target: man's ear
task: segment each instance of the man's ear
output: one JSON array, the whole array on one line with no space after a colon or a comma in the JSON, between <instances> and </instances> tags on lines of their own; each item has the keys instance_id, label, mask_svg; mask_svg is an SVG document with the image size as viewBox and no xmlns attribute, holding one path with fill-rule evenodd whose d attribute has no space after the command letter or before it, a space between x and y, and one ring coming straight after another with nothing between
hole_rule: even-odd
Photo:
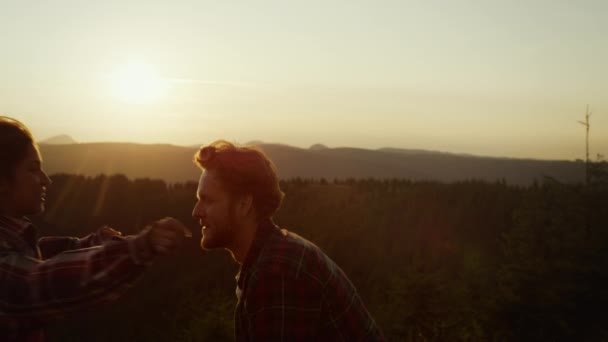
<instances>
[{"instance_id":1,"label":"man's ear","mask_svg":"<svg viewBox=\"0 0 608 342\"><path fill-rule=\"evenodd\" d=\"M248 195L244 195L239 198L237 206L240 216L247 216L251 211L252 213L254 209L253 206L253 196L250 194L246 194Z\"/></svg>"}]
</instances>

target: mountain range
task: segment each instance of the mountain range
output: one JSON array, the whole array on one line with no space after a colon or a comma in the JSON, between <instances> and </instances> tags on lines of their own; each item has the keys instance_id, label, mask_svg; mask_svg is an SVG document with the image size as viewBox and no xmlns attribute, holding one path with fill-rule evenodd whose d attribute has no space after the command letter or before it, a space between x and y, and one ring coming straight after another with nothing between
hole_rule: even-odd
<instances>
[{"instance_id":1,"label":"mountain range","mask_svg":"<svg viewBox=\"0 0 608 342\"><path fill-rule=\"evenodd\" d=\"M387 148L373 150L356 148L330 148L320 144L316 144L307 149L278 144L271 144L256 142L258 147L266 153L275 163L280 177L286 179L298 177L305 178L324 178L329 180L351 178L402 178L420 181L425 180L432 181L451 182L475 179L476 180L494 181L503 179L510 184L526 185L547 176L565 182L578 182L584 179L584 163L572 161L557 161L488 157L484 157L422 150ZM109 143L68 143L64 144L50 143L42 141L40 145L46 171L50 174L61 173L82 174L88 176L95 176L99 174L123 174L130 178L151 178L162 179L171 183L197 180L201 171L191 162L198 147L189 147L161 144Z\"/></svg>"}]
</instances>

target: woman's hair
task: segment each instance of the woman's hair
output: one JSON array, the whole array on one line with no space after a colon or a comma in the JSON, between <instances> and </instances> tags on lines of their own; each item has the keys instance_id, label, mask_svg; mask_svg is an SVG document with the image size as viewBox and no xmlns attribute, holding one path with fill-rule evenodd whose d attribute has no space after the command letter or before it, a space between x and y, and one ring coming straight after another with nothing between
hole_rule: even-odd
<instances>
[{"instance_id":1,"label":"woman's hair","mask_svg":"<svg viewBox=\"0 0 608 342\"><path fill-rule=\"evenodd\" d=\"M4 116L0 116L0 179L12 179L14 174L14 170L17 164L25 158L29 146L36 146L32 134L26 126L18 120Z\"/></svg>"},{"instance_id":2,"label":"woman's hair","mask_svg":"<svg viewBox=\"0 0 608 342\"><path fill-rule=\"evenodd\" d=\"M275 166L269 158L261 151L254 147L238 147L229 142L220 140L203 147L194 156L195 163L201 168L207 170L214 170L225 188L233 195L252 195L254 205L258 220L270 218L280 207L284 194L280 189Z\"/></svg>"}]
</instances>

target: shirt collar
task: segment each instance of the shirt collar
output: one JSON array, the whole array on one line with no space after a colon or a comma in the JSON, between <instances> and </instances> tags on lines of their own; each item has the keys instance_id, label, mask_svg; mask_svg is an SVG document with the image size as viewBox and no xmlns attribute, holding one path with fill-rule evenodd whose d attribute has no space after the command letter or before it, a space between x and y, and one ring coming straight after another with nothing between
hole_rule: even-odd
<instances>
[{"instance_id":1,"label":"shirt collar","mask_svg":"<svg viewBox=\"0 0 608 342\"><path fill-rule=\"evenodd\" d=\"M261 251L270 234L278 228L270 218L259 223L254 236L254 239L245 259L245 260L241 266L236 278L238 284L242 274L247 272L252 266L258 258Z\"/></svg>"}]
</instances>

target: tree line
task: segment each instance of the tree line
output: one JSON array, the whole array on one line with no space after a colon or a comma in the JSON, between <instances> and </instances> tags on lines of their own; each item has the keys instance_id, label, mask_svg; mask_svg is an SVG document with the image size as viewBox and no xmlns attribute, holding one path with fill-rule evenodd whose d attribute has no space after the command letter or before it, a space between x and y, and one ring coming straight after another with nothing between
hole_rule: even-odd
<instances>
[{"instance_id":1,"label":"tree line","mask_svg":"<svg viewBox=\"0 0 608 342\"><path fill-rule=\"evenodd\" d=\"M390 341L608 340L608 315L603 311L608 305L608 178L606 161L592 164L592 176L589 184L564 184L547 177L529 186L513 186L502 180L491 182L473 180L451 183L365 179L324 180L294 179L280 181L286 198L275 218L276 223L313 241L341 266L357 287L368 308ZM236 303L234 276L239 269L224 251L203 252L199 249L200 229L190 215L195 202L196 182L168 184L160 180L146 179L131 180L122 175L87 177L57 173L47 193L47 213L35 220L42 235L64 235L81 236L105 223L126 233L135 233L153 220L167 216L177 217L193 229L194 236L178 254L159 261L121 301L52 324L50 339L57 341L201 341L233 340L233 310Z\"/></svg>"}]
</instances>

